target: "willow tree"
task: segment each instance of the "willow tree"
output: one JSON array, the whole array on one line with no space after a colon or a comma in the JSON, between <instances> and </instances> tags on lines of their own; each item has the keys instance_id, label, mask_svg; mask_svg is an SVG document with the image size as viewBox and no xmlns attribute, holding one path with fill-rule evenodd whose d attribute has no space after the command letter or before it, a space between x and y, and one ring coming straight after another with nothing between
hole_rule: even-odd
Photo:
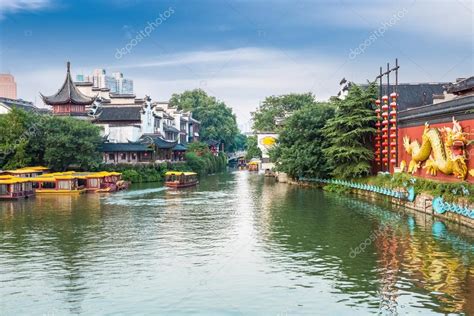
<instances>
[{"instance_id":1,"label":"willow tree","mask_svg":"<svg viewBox=\"0 0 474 316\"><path fill-rule=\"evenodd\" d=\"M375 126L376 118L373 106L373 100L376 95L376 88L373 83L366 89L362 89L358 86L354 85L350 89L347 98L336 102L336 112L334 118L328 120L324 130L327 147L323 149L326 160L332 170L331 175L338 178L352 178L364 176L370 174L372 166L371 165L374 156L373 139L376 131Z\"/></svg>"}]
</instances>

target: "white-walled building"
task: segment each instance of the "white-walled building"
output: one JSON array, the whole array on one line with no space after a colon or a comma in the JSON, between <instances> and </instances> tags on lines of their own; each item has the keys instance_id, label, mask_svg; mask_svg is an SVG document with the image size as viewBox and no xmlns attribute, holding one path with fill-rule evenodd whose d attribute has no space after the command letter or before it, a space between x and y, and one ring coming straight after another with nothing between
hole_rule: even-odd
<instances>
[{"instance_id":1,"label":"white-walled building","mask_svg":"<svg viewBox=\"0 0 474 316\"><path fill-rule=\"evenodd\" d=\"M96 69L91 77L78 76L79 82L73 82L71 78L70 65L68 61L66 80L61 89L54 95L48 97L42 96L45 103L53 106L53 115L67 115L89 120L93 123L101 127L103 140L102 149L104 163L131 163L150 162L168 160L183 160L187 142L199 140L199 122L192 118L192 113L179 111L178 109L169 106L168 102L152 102L151 98L147 96L140 100L132 93L122 93L134 84L124 79L122 73L114 73L114 77L107 77L104 69ZM111 79L120 83L122 92L112 92Z\"/></svg>"}]
</instances>

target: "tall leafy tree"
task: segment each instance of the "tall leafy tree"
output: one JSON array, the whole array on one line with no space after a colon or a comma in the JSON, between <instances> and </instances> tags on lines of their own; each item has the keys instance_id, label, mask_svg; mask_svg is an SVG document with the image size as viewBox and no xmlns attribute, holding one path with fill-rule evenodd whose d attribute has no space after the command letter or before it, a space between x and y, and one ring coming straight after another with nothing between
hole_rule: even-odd
<instances>
[{"instance_id":1,"label":"tall leafy tree","mask_svg":"<svg viewBox=\"0 0 474 316\"><path fill-rule=\"evenodd\" d=\"M287 120L280 134L277 145L270 150L270 155L273 161L276 161L278 170L285 172L293 178L300 177L323 177L327 176L330 170L323 153L323 149L325 145L325 136L323 129L327 121L334 117L334 106L328 103L318 103L314 105L308 105L294 112Z\"/></svg>"},{"instance_id":2,"label":"tall leafy tree","mask_svg":"<svg viewBox=\"0 0 474 316\"><path fill-rule=\"evenodd\" d=\"M328 147L323 149L324 154L329 165L332 170L332 176L340 178L351 178L364 176L370 173L374 153L373 144L373 138L376 131L374 126L376 121L376 117L373 107L373 100L376 95L376 88L373 83L366 89L362 89L356 85L352 86L346 99L336 102L336 112L334 117L328 121L324 129L325 136Z\"/></svg>"},{"instance_id":3,"label":"tall leafy tree","mask_svg":"<svg viewBox=\"0 0 474 316\"><path fill-rule=\"evenodd\" d=\"M37 115L13 108L11 112L0 116L0 168L8 169L21 167L30 164L34 158L28 151L30 139L34 134L38 132L35 123L38 117Z\"/></svg>"},{"instance_id":4,"label":"tall leafy tree","mask_svg":"<svg viewBox=\"0 0 474 316\"><path fill-rule=\"evenodd\" d=\"M258 147L258 143L257 136L250 136L247 138L246 149L246 159L249 160L253 158L261 158L262 154L261 150Z\"/></svg>"},{"instance_id":5,"label":"tall leafy tree","mask_svg":"<svg viewBox=\"0 0 474 316\"><path fill-rule=\"evenodd\" d=\"M180 94L173 94L170 100L170 105L186 111L193 111L193 117L201 122L200 133L201 138L203 141L210 140L217 140L224 144L226 149L231 148L239 131L237 126L235 114L232 111L232 109L214 97L210 96L204 91L200 89L194 89L196 90L186 91Z\"/></svg>"},{"instance_id":6,"label":"tall leafy tree","mask_svg":"<svg viewBox=\"0 0 474 316\"><path fill-rule=\"evenodd\" d=\"M88 122L72 118L51 117L45 120L41 128L44 132L45 141L44 161L47 165L55 170L66 170L69 166L74 165L82 169L88 169L97 167L102 160L98 150L101 140L99 127Z\"/></svg>"},{"instance_id":7,"label":"tall leafy tree","mask_svg":"<svg viewBox=\"0 0 474 316\"><path fill-rule=\"evenodd\" d=\"M234 141L233 144L229 149L230 152L232 152L244 150L246 149L247 141L247 136L241 133L239 133L234 137Z\"/></svg>"},{"instance_id":8,"label":"tall leafy tree","mask_svg":"<svg viewBox=\"0 0 474 316\"><path fill-rule=\"evenodd\" d=\"M101 161L101 157L98 151L98 147L101 140L99 128L89 122L75 119L46 116L14 109L10 113L0 116L0 160L0 169L17 168L35 164L46 165L54 170L65 170L68 166L73 165L86 169L97 167Z\"/></svg>"},{"instance_id":9,"label":"tall leafy tree","mask_svg":"<svg viewBox=\"0 0 474 316\"><path fill-rule=\"evenodd\" d=\"M291 94L276 96L269 96L264 100L256 112L252 113L253 125L254 131L269 132L276 132L278 128L277 119L284 119L289 116L293 112L306 106L315 104L315 96L311 93L307 93L299 94L293 93Z\"/></svg>"}]
</instances>

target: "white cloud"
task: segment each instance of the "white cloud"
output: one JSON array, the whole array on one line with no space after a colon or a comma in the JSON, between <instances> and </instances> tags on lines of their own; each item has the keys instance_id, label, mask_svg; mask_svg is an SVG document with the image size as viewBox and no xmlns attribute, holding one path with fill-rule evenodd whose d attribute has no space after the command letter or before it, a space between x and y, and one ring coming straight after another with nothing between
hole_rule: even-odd
<instances>
[{"instance_id":1,"label":"white cloud","mask_svg":"<svg viewBox=\"0 0 474 316\"><path fill-rule=\"evenodd\" d=\"M133 79L136 94L139 98L149 94L154 100L168 100L173 93L177 93L190 89L201 88L231 106L237 115L239 124L243 125L249 121L251 111L255 110L261 101L267 96L291 93L313 92L319 100L325 100L338 92L340 79L344 77L355 82L363 83L372 78L378 73L378 66L385 63L387 56L362 56L355 61L349 60L345 54L339 57L318 54L313 51L287 51L265 48L246 47L230 50L197 51L181 54L157 56L155 60L136 62L132 60L126 64L120 59L121 64L107 65L81 65L72 63L73 75L80 73L89 74L95 68L106 68L107 72L122 71L125 77ZM64 64L59 63L52 69L38 69L32 72L27 68L15 73L20 98L39 101L38 92L48 95L55 93L64 80L65 72ZM459 76L466 76L466 65L457 61L450 64L446 61L434 69L429 67L433 63L429 60L418 65L403 57L400 61L401 67L400 82L452 81ZM431 71L428 75L420 66Z\"/></svg>"},{"instance_id":2,"label":"white cloud","mask_svg":"<svg viewBox=\"0 0 474 316\"><path fill-rule=\"evenodd\" d=\"M161 56L155 61L115 65L112 69L126 69L125 75L134 79L135 90L138 95L149 94L154 98L161 99L168 99L171 94L188 89L201 88L225 102L234 109L238 116L239 122L244 123L249 120L250 114L266 96L294 92L314 92L318 98L325 99L337 93L337 85L342 74L337 72L338 61L330 58L307 53L285 52L274 49L261 49L249 47L230 50L212 51L200 51L183 54Z\"/></svg>"},{"instance_id":3,"label":"white cloud","mask_svg":"<svg viewBox=\"0 0 474 316\"><path fill-rule=\"evenodd\" d=\"M15 13L21 11L34 11L38 10L43 9L51 4L51 0L0 0L0 19L9 13Z\"/></svg>"},{"instance_id":4,"label":"white cloud","mask_svg":"<svg viewBox=\"0 0 474 316\"><path fill-rule=\"evenodd\" d=\"M473 19L474 2L467 0L438 0L434 1L420 0L400 0L398 1L337 1L333 3L322 5L315 3L313 9L307 8L299 11L300 16L296 23L322 24L340 26L344 28L373 30L379 27L383 22L388 22L393 15L406 9L407 13L394 29L407 33L439 38L440 36L451 40L472 41L474 17Z\"/></svg>"}]
</instances>

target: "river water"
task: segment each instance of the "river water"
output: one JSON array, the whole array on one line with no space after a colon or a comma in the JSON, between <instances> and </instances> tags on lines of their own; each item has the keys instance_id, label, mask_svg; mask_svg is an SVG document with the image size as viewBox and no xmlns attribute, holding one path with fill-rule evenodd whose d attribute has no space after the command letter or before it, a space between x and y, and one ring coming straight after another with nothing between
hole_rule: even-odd
<instances>
[{"instance_id":1,"label":"river water","mask_svg":"<svg viewBox=\"0 0 474 316\"><path fill-rule=\"evenodd\" d=\"M439 222L431 218L395 209L388 204L370 202L313 189L275 183L272 179L241 171L203 178L197 188L176 191L151 184L133 187L128 191L108 195L56 196L39 196L35 199L22 202L0 202L0 315L131 314L206 314L283 315L306 314L311 315L418 314L423 315L455 313L474 314L474 239L468 231Z\"/></svg>"}]
</instances>

